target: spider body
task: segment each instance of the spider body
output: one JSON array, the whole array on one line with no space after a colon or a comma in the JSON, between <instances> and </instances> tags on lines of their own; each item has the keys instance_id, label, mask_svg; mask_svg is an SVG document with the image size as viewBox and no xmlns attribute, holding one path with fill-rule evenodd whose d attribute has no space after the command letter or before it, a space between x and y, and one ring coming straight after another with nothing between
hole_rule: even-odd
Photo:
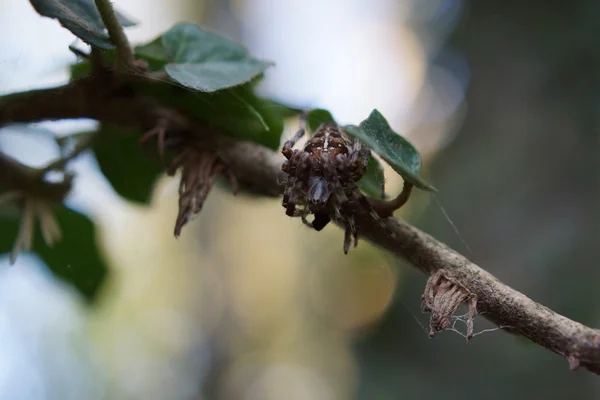
<instances>
[{"instance_id":1,"label":"spider body","mask_svg":"<svg viewBox=\"0 0 600 400\"><path fill-rule=\"evenodd\" d=\"M344 224L346 228L344 252L348 251L353 238L356 246L357 240L356 226L349 206L351 202L369 203L358 189L357 183L364 174L370 157L370 150L362 147L359 139L352 140L336 123L326 123L319 127L301 150L294 149L295 143L304 135L305 129L301 129L292 139L285 143L282 152L287 159L281 169L287 174L287 178L283 201L287 216L301 217L304 223L319 231L329 223L332 217ZM310 214L315 215L312 223L305 218Z\"/></svg>"}]
</instances>

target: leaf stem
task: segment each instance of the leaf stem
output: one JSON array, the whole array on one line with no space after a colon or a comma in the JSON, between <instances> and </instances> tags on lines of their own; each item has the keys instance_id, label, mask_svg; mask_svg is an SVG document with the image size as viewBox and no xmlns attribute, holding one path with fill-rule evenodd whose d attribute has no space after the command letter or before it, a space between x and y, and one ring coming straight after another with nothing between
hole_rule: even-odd
<instances>
[{"instance_id":1,"label":"leaf stem","mask_svg":"<svg viewBox=\"0 0 600 400\"><path fill-rule=\"evenodd\" d=\"M123 69L130 69L134 67L134 55L133 50L124 31L123 27L120 23L110 0L94 0L100 14L103 22L107 29L111 40L116 45L117 55L117 66Z\"/></svg>"},{"instance_id":2,"label":"leaf stem","mask_svg":"<svg viewBox=\"0 0 600 400\"><path fill-rule=\"evenodd\" d=\"M370 198L368 199L374 209L381 218L386 218L392 216L394 211L402 207L408 200L411 194L413 186L411 183L405 181L402 192L395 198L389 201L384 201L376 199Z\"/></svg>"}]
</instances>

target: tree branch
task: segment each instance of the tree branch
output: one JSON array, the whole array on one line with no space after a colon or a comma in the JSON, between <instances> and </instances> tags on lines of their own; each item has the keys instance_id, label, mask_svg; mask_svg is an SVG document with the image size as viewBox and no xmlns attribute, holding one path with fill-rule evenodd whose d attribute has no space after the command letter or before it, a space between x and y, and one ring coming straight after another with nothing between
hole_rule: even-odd
<instances>
[{"instance_id":1,"label":"tree branch","mask_svg":"<svg viewBox=\"0 0 600 400\"><path fill-rule=\"evenodd\" d=\"M134 55L133 50L125 33L123 27L120 23L110 0L95 0L96 7L97 7L103 22L107 29L112 42L115 44L117 53L117 65L122 68L132 68L134 65Z\"/></svg>"},{"instance_id":2,"label":"tree branch","mask_svg":"<svg viewBox=\"0 0 600 400\"><path fill-rule=\"evenodd\" d=\"M582 366L600 375L600 332L558 314L504 284L487 272L432 237L401 220L393 217L386 220L387 230L364 209L355 208L357 227L360 236L406 260L431 277L423 299L432 312L431 331L443 330L445 318L456 310L457 302L468 301L472 308L505 330L521 335L542 346L567 358L572 369ZM12 122L33 122L69 118L90 118L135 128L143 132L151 129L159 123L167 120L169 129L189 133L214 149L243 186L268 196L279 196L283 190L279 180L283 158L260 145L232 140L220 135L206 135L207 127L188 120L177 111L162 106L155 100L139 96L117 88L109 88L90 79L75 81L63 87L9 95L0 98L0 126Z\"/></svg>"}]
</instances>

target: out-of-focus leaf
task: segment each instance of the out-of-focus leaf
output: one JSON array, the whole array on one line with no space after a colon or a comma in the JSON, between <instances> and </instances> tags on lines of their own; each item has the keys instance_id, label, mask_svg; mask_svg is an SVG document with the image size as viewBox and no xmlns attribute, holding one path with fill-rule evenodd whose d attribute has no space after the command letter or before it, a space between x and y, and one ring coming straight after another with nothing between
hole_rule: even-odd
<instances>
[{"instance_id":1,"label":"out-of-focus leaf","mask_svg":"<svg viewBox=\"0 0 600 400\"><path fill-rule=\"evenodd\" d=\"M169 76L178 82L187 87L205 92L212 92L246 83L256 76L262 73L270 64L261 61L251 60L245 60L241 61L213 61L200 64L169 64L164 68Z\"/></svg>"},{"instance_id":2,"label":"out-of-focus leaf","mask_svg":"<svg viewBox=\"0 0 600 400\"><path fill-rule=\"evenodd\" d=\"M244 84L263 73L268 67L272 66L273 62L260 60L252 57L244 47L213 32L204 31L197 25L189 23L183 23L176 25L163 35L162 40L167 63L165 70L170 77L184 86L205 92L212 92ZM150 47L154 56L161 56L158 46ZM145 51L149 50L146 45Z\"/></svg>"},{"instance_id":3,"label":"out-of-focus leaf","mask_svg":"<svg viewBox=\"0 0 600 400\"><path fill-rule=\"evenodd\" d=\"M277 101L269 99L264 99L266 106L267 106L283 118L288 118L300 115L302 113L303 109L286 104L281 103Z\"/></svg>"},{"instance_id":4,"label":"out-of-focus leaf","mask_svg":"<svg viewBox=\"0 0 600 400\"><path fill-rule=\"evenodd\" d=\"M143 203L148 203L156 180L163 170L158 157L153 157L139 145L139 141L141 137L140 133L130 132L108 124L102 124L94 140L93 150L101 170L116 191L123 197L131 201ZM151 139L150 143L155 143Z\"/></svg>"},{"instance_id":5,"label":"out-of-focus leaf","mask_svg":"<svg viewBox=\"0 0 600 400\"><path fill-rule=\"evenodd\" d=\"M408 182L419 188L436 193L437 189L418 176L421 165L421 158L417 150L405 139L392 130L387 121L378 110L373 110L369 117L361 123L359 127L351 125L345 126L344 129L348 134L358 139L378 154L399 174Z\"/></svg>"},{"instance_id":6,"label":"out-of-focus leaf","mask_svg":"<svg viewBox=\"0 0 600 400\"><path fill-rule=\"evenodd\" d=\"M158 79L151 82L138 82L134 84L138 91L158 99L163 104L177 109L193 120L202 120L222 129L223 133L239 139L249 140L276 150L280 145L280 140L284 125L284 118L289 114L289 110L283 109L269 100L257 97L253 87L260 77L256 77L245 84L210 93L190 89L182 86L177 82L168 80L162 81ZM164 44L164 36L160 36L150 43L135 47L136 57L148 61L151 71L159 71L165 68L171 57ZM220 57L240 56L240 54L247 54L247 50L235 43L209 32L217 46L208 47ZM91 70L90 63L86 61L71 66L71 79L80 78L89 74ZM109 50L102 55L108 63L114 52ZM182 53L179 57L193 57L193 52L186 55ZM177 43L172 43L169 48L172 52ZM209 53L202 53L205 57ZM174 36L168 40L173 40Z\"/></svg>"},{"instance_id":7,"label":"out-of-focus leaf","mask_svg":"<svg viewBox=\"0 0 600 400\"><path fill-rule=\"evenodd\" d=\"M254 92L254 86L262 75L250 73L241 81L224 89L220 84L210 87L214 82L203 81L194 83L190 80L187 84L178 80L172 75L173 83L166 81L157 81L150 83L140 83L135 87L142 92L159 99L163 104L176 108L185 113L189 118L203 120L223 129L224 133L236 138L253 141L273 149L279 148L286 113L268 100L259 98ZM197 72L204 68L203 73L208 80L213 72L222 74L226 63L237 63L241 70L256 62L263 62L250 56L247 50L237 43L211 32L203 30L195 24L183 23L175 26L163 35L147 44L136 47L136 56L149 62L151 70L170 69L173 74L186 74L195 68ZM217 89L222 89L206 93L204 89ZM212 72L213 67L219 67Z\"/></svg>"},{"instance_id":8,"label":"out-of-focus leaf","mask_svg":"<svg viewBox=\"0 0 600 400\"><path fill-rule=\"evenodd\" d=\"M159 99L164 104L178 109L186 114L189 118L204 120L223 129L224 133L236 138L252 141L276 150L279 146L284 124L282 115L267 101L258 97L249 85L244 85L211 93L196 92L163 82L156 82L149 84L140 84L136 87L142 92Z\"/></svg>"},{"instance_id":9,"label":"out-of-focus leaf","mask_svg":"<svg viewBox=\"0 0 600 400\"><path fill-rule=\"evenodd\" d=\"M50 249L42 238L38 223L32 250L42 259L56 276L77 288L82 295L89 301L93 300L107 273L107 269L103 258L97 246L95 228L93 222L83 215L61 205L53 211L62 233L62 239ZM17 218L0 218L0 253L9 253L13 246L19 227L19 222Z\"/></svg>"},{"instance_id":10,"label":"out-of-focus leaf","mask_svg":"<svg viewBox=\"0 0 600 400\"><path fill-rule=\"evenodd\" d=\"M34 8L40 15L58 20L62 26L69 30L75 35L90 45L103 49L111 49L115 47L105 30L105 28L98 10L93 0L29 0ZM121 24L126 27L133 26L136 23L117 12L117 16Z\"/></svg>"},{"instance_id":11,"label":"out-of-focus leaf","mask_svg":"<svg viewBox=\"0 0 600 400\"><path fill-rule=\"evenodd\" d=\"M141 57L145 59L150 59L162 62L164 66L168 59L165 49L163 45L163 37L161 36L151 42L144 45L140 45L135 47L134 49L136 56Z\"/></svg>"},{"instance_id":12,"label":"out-of-focus leaf","mask_svg":"<svg viewBox=\"0 0 600 400\"><path fill-rule=\"evenodd\" d=\"M336 122L330 112L324 109L313 109L307 113L306 119L308 127L313 134L316 131L320 125L325 123L332 122Z\"/></svg>"},{"instance_id":13,"label":"out-of-focus leaf","mask_svg":"<svg viewBox=\"0 0 600 400\"><path fill-rule=\"evenodd\" d=\"M371 156L367 168L365 175L359 180L358 185L359 189L364 193L373 198L381 199L385 199L385 180L383 167L375 157Z\"/></svg>"}]
</instances>

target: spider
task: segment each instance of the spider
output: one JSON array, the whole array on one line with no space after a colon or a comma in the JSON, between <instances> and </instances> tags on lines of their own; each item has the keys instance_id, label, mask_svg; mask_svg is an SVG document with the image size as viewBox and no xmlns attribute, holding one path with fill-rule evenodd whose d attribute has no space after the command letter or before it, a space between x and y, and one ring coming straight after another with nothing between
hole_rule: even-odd
<instances>
[{"instance_id":1,"label":"spider","mask_svg":"<svg viewBox=\"0 0 600 400\"><path fill-rule=\"evenodd\" d=\"M318 231L322 230L333 218L345 224L344 253L347 253L353 240L355 248L358 241L356 225L350 205L355 202L365 206L377 220L382 220L358 188L357 183L364 174L371 154L370 150L362 146L358 139L351 139L340 126L333 122L321 124L315 131L302 150L294 149L296 143L306 132L306 116L302 115L300 128L293 138L285 143L281 152L287 159L282 166L282 171L287 174L287 179L282 204L288 216L301 217L304 223ZM313 222L307 220L308 214L314 214Z\"/></svg>"}]
</instances>

